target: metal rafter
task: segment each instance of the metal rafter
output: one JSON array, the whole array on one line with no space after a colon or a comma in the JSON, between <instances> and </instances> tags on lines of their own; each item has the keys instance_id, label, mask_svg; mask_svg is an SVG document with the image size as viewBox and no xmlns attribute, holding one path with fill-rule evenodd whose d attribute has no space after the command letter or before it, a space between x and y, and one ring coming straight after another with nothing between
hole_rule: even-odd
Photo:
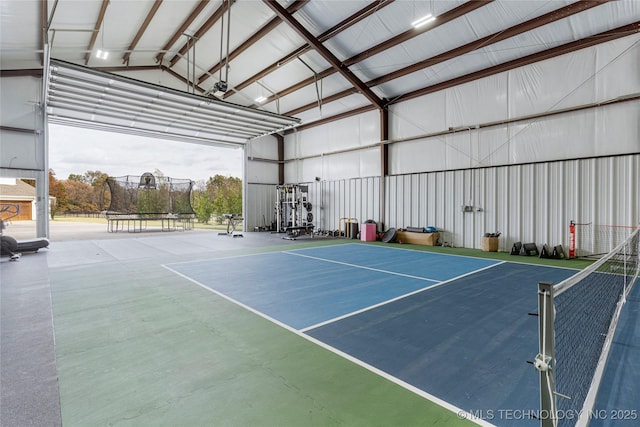
<instances>
[{"instance_id":1,"label":"metal rafter","mask_svg":"<svg viewBox=\"0 0 640 427\"><path fill-rule=\"evenodd\" d=\"M640 32L640 21L620 27L555 47L504 63L446 81L411 92L395 98L386 105L390 105L427 95L442 90L453 87L482 78L551 58L555 57L631 35L636 34ZM312 122L299 127L295 130L300 130L328 123L341 118L347 113L342 113L335 116L326 117L321 120ZM344 91L334 96L347 96L349 91ZM290 115L292 112L288 112L284 115ZM307 105L317 105L315 103Z\"/></svg>"},{"instance_id":2,"label":"metal rafter","mask_svg":"<svg viewBox=\"0 0 640 427\"><path fill-rule=\"evenodd\" d=\"M177 42L184 32L191 24L208 4L209 0L200 0L200 1L190 14L181 25L174 33L166 44L165 44L160 53L157 54L155 58L156 62L160 62L161 63L164 58L166 52Z\"/></svg>"},{"instance_id":3,"label":"metal rafter","mask_svg":"<svg viewBox=\"0 0 640 427\"><path fill-rule=\"evenodd\" d=\"M325 32L318 36L318 41L323 42L331 38L394 2L396 0L382 0L368 4L365 8L361 9ZM225 94L225 98L245 88L278 69L278 68L295 59L312 48L308 43L306 43L294 51L283 57L239 84L235 85L232 89ZM274 98L266 101L267 103L272 101Z\"/></svg>"},{"instance_id":4,"label":"metal rafter","mask_svg":"<svg viewBox=\"0 0 640 427\"><path fill-rule=\"evenodd\" d=\"M123 56L123 63L128 65L130 56L140 39L143 35L154 16L159 8L163 1L164 0L154 0L154 4L153 4L144 21L135 36L128 49Z\"/></svg>"},{"instance_id":5,"label":"metal rafter","mask_svg":"<svg viewBox=\"0 0 640 427\"><path fill-rule=\"evenodd\" d=\"M541 16L484 37L464 45L435 56L416 63L409 66L369 81L367 85L376 86L442 62L473 51L488 46L548 24L607 2L612 0L590 1L581 0L577 2L550 12Z\"/></svg>"},{"instance_id":6,"label":"metal rafter","mask_svg":"<svg viewBox=\"0 0 640 427\"><path fill-rule=\"evenodd\" d=\"M396 103L421 96L450 87L456 86L471 81L551 58L613 40L640 32L640 21L628 25L594 35L520 58L456 78L428 87L408 93L393 99L392 103Z\"/></svg>"},{"instance_id":7,"label":"metal rafter","mask_svg":"<svg viewBox=\"0 0 640 427\"><path fill-rule=\"evenodd\" d=\"M344 61L344 66L350 66L382 52L444 24L461 17L475 10L493 2L495 0L474 0L465 3L438 16L436 20L429 25L424 26L417 29L413 28L404 32Z\"/></svg>"},{"instance_id":8,"label":"metal rafter","mask_svg":"<svg viewBox=\"0 0 640 427\"><path fill-rule=\"evenodd\" d=\"M267 99L263 104L267 103L272 102L280 97L286 96L299 90L308 85L313 84L317 81L335 73L335 69L331 68L323 71L317 74L295 84L273 95L270 95ZM346 89L353 93L357 93L359 89L355 88ZM318 106L317 105L317 101L314 101L314 105Z\"/></svg>"},{"instance_id":9,"label":"metal rafter","mask_svg":"<svg viewBox=\"0 0 640 427\"><path fill-rule=\"evenodd\" d=\"M97 38L105 16L106 10L109 4L109 0L103 0L101 8L93 31L91 37L85 56L84 65L87 65L91 56Z\"/></svg>"},{"instance_id":10,"label":"metal rafter","mask_svg":"<svg viewBox=\"0 0 640 427\"><path fill-rule=\"evenodd\" d=\"M220 6L207 20L192 36L196 40L200 38L213 27L214 24L226 13L227 7L231 7L231 5L237 0L228 0L228 3L223 1ZM173 67L179 60L183 58L186 53L191 46L188 42L183 44L176 55L170 60L169 67Z\"/></svg>"},{"instance_id":11,"label":"metal rafter","mask_svg":"<svg viewBox=\"0 0 640 427\"><path fill-rule=\"evenodd\" d=\"M439 16L433 24L417 30L415 29L409 30L397 36L383 42L373 47L346 60L342 63L344 67L350 66L369 57L389 49L403 42L420 35L445 23L462 16L465 14L491 3L494 0L470 1ZM315 79L307 79L302 82L297 83L269 97L262 105L266 104L302 88L307 85L315 83ZM318 73L324 78L337 72L336 68L330 68Z\"/></svg>"},{"instance_id":12,"label":"metal rafter","mask_svg":"<svg viewBox=\"0 0 640 427\"><path fill-rule=\"evenodd\" d=\"M594 1L586 1L583 0L563 7L538 17L482 38L427 59L366 82L367 86L371 87L379 85L442 62L504 40L572 15L607 2L610 0ZM315 107L316 103L309 103L291 111L287 114L297 114ZM331 99L336 100L351 95L352 91L346 90L333 95Z\"/></svg>"},{"instance_id":13,"label":"metal rafter","mask_svg":"<svg viewBox=\"0 0 640 427\"><path fill-rule=\"evenodd\" d=\"M364 96L374 105L381 110L385 108L383 101L379 98L360 80L347 68L342 66L341 61L332 53L282 7L275 1L263 0L263 2L273 10L282 20L286 22L309 44L326 60L346 79L354 86L359 89L360 93Z\"/></svg>"},{"instance_id":14,"label":"metal rafter","mask_svg":"<svg viewBox=\"0 0 640 427\"><path fill-rule=\"evenodd\" d=\"M230 53L228 60L230 61L235 58L254 44L275 28L281 23L281 19L279 17L275 17L268 22L248 39ZM207 72L201 75L198 79L198 83L200 84L221 69L225 64L227 58L221 58L220 62L211 67ZM291 13L294 13L310 0L297 0L286 9Z\"/></svg>"}]
</instances>

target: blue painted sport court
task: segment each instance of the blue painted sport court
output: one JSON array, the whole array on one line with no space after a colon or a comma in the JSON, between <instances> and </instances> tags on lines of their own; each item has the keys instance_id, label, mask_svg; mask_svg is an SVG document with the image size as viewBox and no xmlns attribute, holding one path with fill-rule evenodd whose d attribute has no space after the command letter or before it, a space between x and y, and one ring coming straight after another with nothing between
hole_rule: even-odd
<instances>
[{"instance_id":1,"label":"blue painted sport court","mask_svg":"<svg viewBox=\"0 0 640 427\"><path fill-rule=\"evenodd\" d=\"M537 311L537 282L542 281L559 282L574 274L576 270L418 251L378 245L347 244L218 259L169 264L167 267L192 281L287 327L305 334L382 372L390 377L473 414L492 414L490 422L497 425L509 425L508 420L495 419L496 414L513 410L534 411L539 408L538 372L528 363L537 353L537 317L530 314ZM539 425L539 421L531 417L519 420L518 425Z\"/></svg>"}]
</instances>

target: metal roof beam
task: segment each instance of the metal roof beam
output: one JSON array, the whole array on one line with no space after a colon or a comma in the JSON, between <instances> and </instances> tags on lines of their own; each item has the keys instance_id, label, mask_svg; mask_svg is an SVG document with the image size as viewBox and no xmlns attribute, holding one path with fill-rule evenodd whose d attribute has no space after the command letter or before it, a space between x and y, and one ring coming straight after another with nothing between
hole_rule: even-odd
<instances>
[{"instance_id":1,"label":"metal roof beam","mask_svg":"<svg viewBox=\"0 0 640 427\"><path fill-rule=\"evenodd\" d=\"M438 26L457 18L478 8L486 5L492 1L481 0L483 1L470 1L439 16L437 20L433 24L417 30L415 29L409 30L399 35L381 43L369 49L346 60L342 63L345 67L352 65L369 57L391 48L401 43L426 32ZM298 83L279 92L269 97L264 103L267 103L291 93L305 86L315 82L315 77ZM338 71L336 68L329 68L319 73L323 78L333 74ZM366 85L370 87L373 85Z\"/></svg>"},{"instance_id":2,"label":"metal roof beam","mask_svg":"<svg viewBox=\"0 0 640 427\"><path fill-rule=\"evenodd\" d=\"M91 56L97 38L105 16L107 7L109 4L109 0L103 0L101 8L93 31L91 37L87 51L85 55L84 65L87 65Z\"/></svg>"},{"instance_id":3,"label":"metal roof beam","mask_svg":"<svg viewBox=\"0 0 640 427\"><path fill-rule=\"evenodd\" d=\"M162 49L160 53L157 54L155 58L156 62L162 62L164 58L166 52L176 43L186 30L189 26L197 17L208 4L209 0L200 0L196 7L195 7L191 13L174 33L169 40Z\"/></svg>"},{"instance_id":4,"label":"metal roof beam","mask_svg":"<svg viewBox=\"0 0 640 427\"><path fill-rule=\"evenodd\" d=\"M227 7L231 7L231 5L237 0L228 0L228 2L222 2L222 4L192 36L194 38L197 40L201 38L205 33L209 31L214 24L221 18L226 11ZM184 43L175 56L170 60L169 67L172 67L184 56L191 46L189 43Z\"/></svg>"},{"instance_id":5,"label":"metal roof beam","mask_svg":"<svg viewBox=\"0 0 640 427\"><path fill-rule=\"evenodd\" d=\"M456 57L524 33L591 8L610 1L611 0L589 1L582 0L577 2L550 12L541 16L484 37L435 56L416 63L409 66L372 80L366 84L376 86L384 83Z\"/></svg>"},{"instance_id":6,"label":"metal roof beam","mask_svg":"<svg viewBox=\"0 0 640 427\"><path fill-rule=\"evenodd\" d=\"M267 34L274 29L281 23L281 19L279 17L275 17L268 22L244 42L230 53L228 60L230 61L239 55L261 39ZM207 72L201 75L198 79L198 84L200 84L221 69L225 64L225 58L221 58L220 62L211 67ZM286 9L292 14L304 6L309 0L297 0Z\"/></svg>"},{"instance_id":7,"label":"metal roof beam","mask_svg":"<svg viewBox=\"0 0 640 427\"><path fill-rule=\"evenodd\" d=\"M159 8L163 1L164 0L155 0L153 4L144 21L136 34L127 51L123 56L123 63L128 65L130 56L140 39L143 35L154 16Z\"/></svg>"},{"instance_id":8,"label":"metal roof beam","mask_svg":"<svg viewBox=\"0 0 640 427\"><path fill-rule=\"evenodd\" d=\"M597 34L533 54L462 76L402 95L393 99L389 104L392 104L422 96L436 91L455 86L523 66L558 56L630 35L640 32L640 21L635 23Z\"/></svg>"},{"instance_id":9,"label":"metal roof beam","mask_svg":"<svg viewBox=\"0 0 640 427\"><path fill-rule=\"evenodd\" d=\"M344 66L351 66L368 58L389 49L435 28L453 20L463 16L494 1L495 0L474 0L465 3L438 16L436 20L428 25L418 28L412 28L373 47L344 61Z\"/></svg>"},{"instance_id":10,"label":"metal roof beam","mask_svg":"<svg viewBox=\"0 0 640 427\"><path fill-rule=\"evenodd\" d=\"M394 2L396 0L379 0L371 3L364 8L358 11L318 36L318 41L323 42L329 39L375 13L386 6ZM312 48L307 42L296 50L281 58L269 66L250 77L246 80L236 85L224 95L226 97L247 87L260 79L273 72L283 65L295 59ZM280 92L279 96L284 96ZM273 101L267 100L266 103Z\"/></svg>"},{"instance_id":11,"label":"metal roof beam","mask_svg":"<svg viewBox=\"0 0 640 427\"><path fill-rule=\"evenodd\" d=\"M376 86L445 61L518 35L523 33L583 11L606 2L610 0L592 1L586 1L583 0L558 9L538 17L482 38L406 67L388 74L366 82L367 86L371 87ZM314 102L294 109L294 115L313 108L318 104ZM331 96L335 100L351 95L351 91L345 90ZM372 49L378 50L378 46Z\"/></svg>"},{"instance_id":12,"label":"metal roof beam","mask_svg":"<svg viewBox=\"0 0 640 427\"><path fill-rule=\"evenodd\" d=\"M417 90L395 98L386 105L390 105L429 94L475 80L558 56L631 35L640 33L640 21L620 27L559 46L539 52L485 69ZM305 129L341 119L345 113L329 117L300 126L296 130ZM351 90L346 90L332 96L338 99L351 94ZM310 103L307 109L313 108L318 103ZM298 113L305 110L300 109L292 110ZM286 116L294 113L286 112Z\"/></svg>"},{"instance_id":13,"label":"metal roof beam","mask_svg":"<svg viewBox=\"0 0 640 427\"><path fill-rule=\"evenodd\" d=\"M375 95L371 90L346 67L344 67L339 59L332 53L282 7L276 1L264 0L262 1L273 10L280 18L286 22L309 44L326 60L346 79L354 86L359 89L360 93L364 96L374 105L381 110L385 108L382 100Z\"/></svg>"}]
</instances>

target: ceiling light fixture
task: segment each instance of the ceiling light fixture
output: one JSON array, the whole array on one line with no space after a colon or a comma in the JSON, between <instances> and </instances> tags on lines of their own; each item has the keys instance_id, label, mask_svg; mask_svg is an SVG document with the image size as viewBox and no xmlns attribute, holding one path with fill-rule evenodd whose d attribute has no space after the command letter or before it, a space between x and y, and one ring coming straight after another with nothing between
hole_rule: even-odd
<instances>
[{"instance_id":1,"label":"ceiling light fixture","mask_svg":"<svg viewBox=\"0 0 640 427\"><path fill-rule=\"evenodd\" d=\"M254 100L256 101L254 102L258 103L262 103L268 99L264 96L260 96Z\"/></svg>"},{"instance_id":2,"label":"ceiling light fixture","mask_svg":"<svg viewBox=\"0 0 640 427\"><path fill-rule=\"evenodd\" d=\"M101 49L98 49L96 53L96 57L100 59L106 60L108 58L109 52L105 50Z\"/></svg>"},{"instance_id":3,"label":"ceiling light fixture","mask_svg":"<svg viewBox=\"0 0 640 427\"><path fill-rule=\"evenodd\" d=\"M417 29L435 20L437 18L431 14L428 14L411 23L412 26Z\"/></svg>"},{"instance_id":4,"label":"ceiling light fixture","mask_svg":"<svg viewBox=\"0 0 640 427\"><path fill-rule=\"evenodd\" d=\"M107 59L109 55L108 51L104 49L104 36L106 29L106 23L104 19L103 20L100 26L102 26L100 34L101 38L101 48L99 48L96 52L96 57L100 59L105 60Z\"/></svg>"}]
</instances>

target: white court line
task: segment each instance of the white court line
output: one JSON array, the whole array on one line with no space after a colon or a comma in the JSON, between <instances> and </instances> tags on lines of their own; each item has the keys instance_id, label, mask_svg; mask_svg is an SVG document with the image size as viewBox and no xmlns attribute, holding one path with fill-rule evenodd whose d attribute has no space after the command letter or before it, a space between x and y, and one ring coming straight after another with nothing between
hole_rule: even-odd
<instances>
[{"instance_id":1,"label":"white court line","mask_svg":"<svg viewBox=\"0 0 640 427\"><path fill-rule=\"evenodd\" d=\"M393 246L374 245L367 243L362 243L354 242L352 243L345 243L338 245L333 245L340 247L350 245L354 245L372 247L377 247L391 250L406 251L440 256L466 258L479 260L496 261L496 259L479 256L469 255L463 255L451 253L426 250L421 250L412 248ZM524 261L520 261L516 259L517 258L522 259L526 257L516 256L516 258L507 261L498 261L501 263L507 262L517 264L552 268L572 270L579 271L583 269L582 268L563 266L540 264L536 264ZM292 250L299 251L303 251L316 249L324 247L329 247L332 245L328 245L324 246L310 247L295 249Z\"/></svg>"},{"instance_id":2,"label":"white court line","mask_svg":"<svg viewBox=\"0 0 640 427\"><path fill-rule=\"evenodd\" d=\"M379 269L348 263L318 257L300 254L298 253L286 251L281 251L283 253L296 256L303 257L326 262L338 264L351 267L373 271L415 279L425 281L436 283L440 283L439 280L432 279L400 273Z\"/></svg>"},{"instance_id":3,"label":"white court line","mask_svg":"<svg viewBox=\"0 0 640 427\"><path fill-rule=\"evenodd\" d=\"M455 277L421 289L416 290L370 306L360 309L356 311L339 316L299 330L302 332L307 332L313 329L330 324L343 319L362 313L393 302L427 290L429 290L445 285L462 278L499 265L505 263L505 261L501 261L496 263Z\"/></svg>"},{"instance_id":4,"label":"white court line","mask_svg":"<svg viewBox=\"0 0 640 427\"><path fill-rule=\"evenodd\" d=\"M479 418L473 414L420 389L369 364L306 334L292 327L246 305L187 276L177 271L166 265L161 266L206 290L215 294L293 333L362 367L432 402L456 414L459 419L465 419L486 427L496 427L492 424Z\"/></svg>"}]
</instances>

